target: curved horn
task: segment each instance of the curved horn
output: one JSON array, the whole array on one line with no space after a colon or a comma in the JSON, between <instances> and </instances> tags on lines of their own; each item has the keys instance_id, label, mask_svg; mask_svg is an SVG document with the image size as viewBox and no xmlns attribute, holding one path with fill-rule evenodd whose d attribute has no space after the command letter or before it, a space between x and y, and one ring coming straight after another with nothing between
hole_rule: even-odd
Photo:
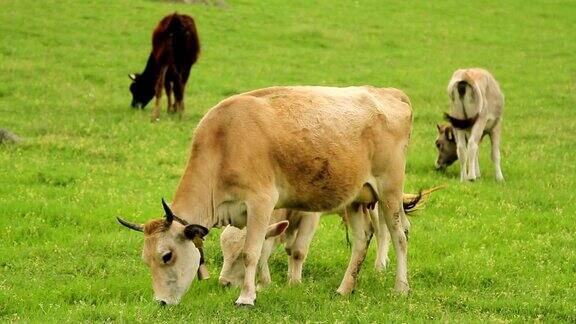
<instances>
[{"instance_id":1,"label":"curved horn","mask_svg":"<svg viewBox=\"0 0 576 324\"><path fill-rule=\"evenodd\" d=\"M169 225L173 222L174 218L174 214L172 212L170 208L166 203L163 197L162 199L162 203L166 216L165 214L167 224Z\"/></svg>"},{"instance_id":2,"label":"curved horn","mask_svg":"<svg viewBox=\"0 0 576 324\"><path fill-rule=\"evenodd\" d=\"M128 75L131 80L134 81L136 80L136 75L133 73L132 73Z\"/></svg>"},{"instance_id":3,"label":"curved horn","mask_svg":"<svg viewBox=\"0 0 576 324\"><path fill-rule=\"evenodd\" d=\"M119 217L117 217L118 222L126 227L136 231L143 232L144 229L142 224L138 224L129 222L124 220Z\"/></svg>"}]
</instances>

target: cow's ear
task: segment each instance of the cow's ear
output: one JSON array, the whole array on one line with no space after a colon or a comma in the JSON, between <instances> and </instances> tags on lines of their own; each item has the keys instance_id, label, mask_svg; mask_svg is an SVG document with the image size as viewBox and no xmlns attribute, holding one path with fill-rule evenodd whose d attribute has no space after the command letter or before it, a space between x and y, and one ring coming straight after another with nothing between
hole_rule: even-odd
<instances>
[{"instance_id":1,"label":"cow's ear","mask_svg":"<svg viewBox=\"0 0 576 324\"><path fill-rule=\"evenodd\" d=\"M198 237L198 238L202 238L208 234L209 230L201 225L191 224L192 225L187 225L184 229L184 236L188 239L192 240Z\"/></svg>"},{"instance_id":2,"label":"cow's ear","mask_svg":"<svg viewBox=\"0 0 576 324\"><path fill-rule=\"evenodd\" d=\"M445 134L448 140L452 142L454 142L454 135L452 127L447 127L445 130Z\"/></svg>"},{"instance_id":3,"label":"cow's ear","mask_svg":"<svg viewBox=\"0 0 576 324\"><path fill-rule=\"evenodd\" d=\"M136 74L132 73L128 75L131 80L134 81L136 80Z\"/></svg>"},{"instance_id":4,"label":"cow's ear","mask_svg":"<svg viewBox=\"0 0 576 324\"><path fill-rule=\"evenodd\" d=\"M290 223L286 220L279 222L268 226L265 238L267 239L267 238L276 236L280 235L285 232L289 224Z\"/></svg>"}]
</instances>

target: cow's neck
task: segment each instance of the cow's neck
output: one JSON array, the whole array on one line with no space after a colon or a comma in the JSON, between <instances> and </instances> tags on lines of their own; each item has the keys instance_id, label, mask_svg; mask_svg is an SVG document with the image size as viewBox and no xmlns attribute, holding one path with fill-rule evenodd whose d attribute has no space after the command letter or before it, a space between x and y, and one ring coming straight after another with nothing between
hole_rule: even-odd
<instances>
[{"instance_id":1,"label":"cow's neck","mask_svg":"<svg viewBox=\"0 0 576 324\"><path fill-rule=\"evenodd\" d=\"M172 209L175 214L192 224L196 224L201 225L209 229L213 227L215 223L213 200L213 178L210 171L206 169L207 165L198 161L191 157L189 162L179 184L172 203Z\"/></svg>"},{"instance_id":2,"label":"cow's neck","mask_svg":"<svg viewBox=\"0 0 576 324\"><path fill-rule=\"evenodd\" d=\"M153 85L155 85L156 81L157 80L160 73L160 66L156 61L152 52L149 57L146 65L144 70L141 75L141 78L147 82L148 82Z\"/></svg>"}]
</instances>

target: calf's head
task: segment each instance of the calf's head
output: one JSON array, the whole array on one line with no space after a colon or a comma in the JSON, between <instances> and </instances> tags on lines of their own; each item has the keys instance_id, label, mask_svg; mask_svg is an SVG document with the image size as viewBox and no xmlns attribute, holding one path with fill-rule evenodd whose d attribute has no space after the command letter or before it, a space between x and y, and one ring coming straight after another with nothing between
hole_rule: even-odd
<instances>
[{"instance_id":1,"label":"calf's head","mask_svg":"<svg viewBox=\"0 0 576 324\"><path fill-rule=\"evenodd\" d=\"M131 106L134 108L143 108L151 101L155 94L154 82L146 80L146 78L139 74L130 74L129 76L132 81L129 88L132 95L132 99Z\"/></svg>"},{"instance_id":2,"label":"calf's head","mask_svg":"<svg viewBox=\"0 0 576 324\"><path fill-rule=\"evenodd\" d=\"M220 284L225 286L230 285L237 287L242 285L245 273L243 251L247 233L246 229L241 229L228 225L223 231L220 237L220 243L224 261L223 264L219 279ZM272 239L276 236L283 234L290 223L287 221L282 221L268 226L266 235L266 239Z\"/></svg>"},{"instance_id":3,"label":"calf's head","mask_svg":"<svg viewBox=\"0 0 576 324\"><path fill-rule=\"evenodd\" d=\"M438 157L436 161L435 166L437 170L443 170L447 167L454 163L458 159L457 152L457 148L454 133L453 127L448 124L441 125L439 124L437 125L438 135L435 142L436 147L438 151Z\"/></svg>"},{"instance_id":4,"label":"calf's head","mask_svg":"<svg viewBox=\"0 0 576 324\"><path fill-rule=\"evenodd\" d=\"M163 206L166 213L165 218L152 220L144 224L135 224L118 218L119 223L127 227L144 233L144 248L141 257L151 270L155 298L161 305L172 304L178 304L188 289L197 272L202 272L199 268L203 261L200 241L209 231L202 226L190 224L174 215L163 199Z\"/></svg>"}]
</instances>

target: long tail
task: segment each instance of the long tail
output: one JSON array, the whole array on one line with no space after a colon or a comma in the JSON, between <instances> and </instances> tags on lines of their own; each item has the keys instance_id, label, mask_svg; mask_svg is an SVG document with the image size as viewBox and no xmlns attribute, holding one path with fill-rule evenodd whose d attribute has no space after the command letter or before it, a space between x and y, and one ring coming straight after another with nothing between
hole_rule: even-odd
<instances>
[{"instance_id":1,"label":"long tail","mask_svg":"<svg viewBox=\"0 0 576 324\"><path fill-rule=\"evenodd\" d=\"M403 194L403 209L406 214L410 214L417 210L422 208L423 205L426 201L432 192L448 187L444 184L423 190L420 190L418 194L414 194L406 193Z\"/></svg>"},{"instance_id":2,"label":"long tail","mask_svg":"<svg viewBox=\"0 0 576 324\"><path fill-rule=\"evenodd\" d=\"M484 104L484 100L483 95L478 83L466 76L465 79L451 83L451 93L456 89L458 93L459 101L461 102L464 116L466 118L462 119L454 117L447 113L444 113L444 119L448 121L454 128L459 129L468 129L472 127L478 119L479 115L483 109ZM476 109L476 113L474 116L468 117L464 103L464 98L469 87L470 87L476 99L477 106ZM455 100L452 94L451 96L452 100Z\"/></svg>"},{"instance_id":3,"label":"long tail","mask_svg":"<svg viewBox=\"0 0 576 324\"><path fill-rule=\"evenodd\" d=\"M414 194L406 193L403 194L403 209L406 214L410 215L414 212L422 208L423 205L426 201L432 192L442 189L447 187L446 183L442 185L436 186L429 189L420 190L418 194ZM348 247L351 247L348 228L349 216L346 208L340 213L342 220L342 222L345 228L346 240Z\"/></svg>"}]
</instances>

